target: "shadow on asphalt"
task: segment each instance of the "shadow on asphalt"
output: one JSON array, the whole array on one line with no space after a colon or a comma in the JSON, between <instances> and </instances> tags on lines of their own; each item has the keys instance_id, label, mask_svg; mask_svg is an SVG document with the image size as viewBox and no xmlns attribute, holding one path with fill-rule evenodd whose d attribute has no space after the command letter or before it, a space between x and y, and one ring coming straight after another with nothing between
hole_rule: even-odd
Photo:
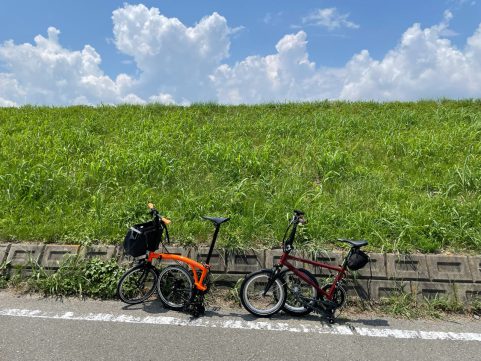
<instances>
[{"instance_id":1,"label":"shadow on asphalt","mask_svg":"<svg viewBox=\"0 0 481 361\"><path fill-rule=\"evenodd\" d=\"M366 326L383 326L385 327L389 326L389 322L387 320L381 319L358 319L354 320L346 319L339 319L335 322L341 325L355 326L352 324L360 324Z\"/></svg>"},{"instance_id":2,"label":"shadow on asphalt","mask_svg":"<svg viewBox=\"0 0 481 361\"><path fill-rule=\"evenodd\" d=\"M140 310L150 314L153 314L166 313L170 311L164 307L163 306L160 300L155 300L151 301L148 301L140 304L130 305L124 305L121 310L130 311L135 311Z\"/></svg>"},{"instance_id":3,"label":"shadow on asphalt","mask_svg":"<svg viewBox=\"0 0 481 361\"><path fill-rule=\"evenodd\" d=\"M280 313L268 318L260 318L253 315L224 309L222 313L218 311L223 310L219 307L209 307L201 318L210 318L214 317L219 318L239 318L245 321L258 321L267 320L284 321L288 320L311 321L317 321L326 326L331 326L323 316L313 314L300 317L294 317L284 313ZM137 311L139 310L151 314L164 314L172 311L166 308L165 308L160 300L156 299L135 305L126 305L122 307L122 310L129 311ZM349 318L340 317L336 318L334 325L355 326L355 325L374 326L389 326L389 322L384 319L347 319ZM192 320L197 318L192 316L188 312L182 311L178 311L180 315L190 316Z\"/></svg>"}]
</instances>

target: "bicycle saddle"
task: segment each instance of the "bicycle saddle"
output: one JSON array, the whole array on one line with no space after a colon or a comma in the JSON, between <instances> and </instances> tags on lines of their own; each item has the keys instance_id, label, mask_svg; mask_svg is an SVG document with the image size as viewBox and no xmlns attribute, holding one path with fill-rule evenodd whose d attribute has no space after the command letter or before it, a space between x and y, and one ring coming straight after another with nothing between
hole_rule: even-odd
<instances>
[{"instance_id":1,"label":"bicycle saddle","mask_svg":"<svg viewBox=\"0 0 481 361\"><path fill-rule=\"evenodd\" d=\"M225 218L221 217L214 217L202 216L203 219L212 221L216 226L218 226L223 223L229 221L230 219L229 217Z\"/></svg>"},{"instance_id":2,"label":"bicycle saddle","mask_svg":"<svg viewBox=\"0 0 481 361\"><path fill-rule=\"evenodd\" d=\"M347 243L351 245L351 247L355 247L358 248L364 246L368 244L368 241L364 240L354 241L356 240L343 239L339 239L336 241Z\"/></svg>"}]
</instances>

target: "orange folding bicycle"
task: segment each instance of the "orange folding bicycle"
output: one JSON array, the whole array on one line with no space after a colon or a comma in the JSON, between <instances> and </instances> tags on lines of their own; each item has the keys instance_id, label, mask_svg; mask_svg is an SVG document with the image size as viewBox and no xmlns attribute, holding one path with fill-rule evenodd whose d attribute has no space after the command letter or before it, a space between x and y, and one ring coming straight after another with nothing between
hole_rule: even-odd
<instances>
[{"instance_id":1,"label":"orange folding bicycle","mask_svg":"<svg viewBox=\"0 0 481 361\"><path fill-rule=\"evenodd\" d=\"M231 218L223 218L202 216L202 218L213 222L215 229L213 237L205 263L198 262L190 258L174 254L156 252L165 230L166 240L170 242L167 226L171 221L160 215L153 204L149 203L150 212L153 217L152 221L131 227L124 241L124 246L126 253L134 257L138 257L137 264L123 275L118 283L117 294L122 301L129 304L137 304L149 299L156 290L163 304L168 308L176 310L189 310L195 317L205 313L204 298L210 287L210 261L222 222L226 222ZM160 270L153 265L153 259L174 261L178 264L168 266Z\"/></svg>"}]
</instances>

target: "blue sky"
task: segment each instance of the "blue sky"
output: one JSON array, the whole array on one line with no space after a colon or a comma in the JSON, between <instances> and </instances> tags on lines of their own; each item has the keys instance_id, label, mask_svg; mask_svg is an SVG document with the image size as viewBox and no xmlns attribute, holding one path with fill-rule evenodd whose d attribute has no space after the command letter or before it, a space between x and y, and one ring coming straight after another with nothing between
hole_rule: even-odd
<instances>
[{"instance_id":1,"label":"blue sky","mask_svg":"<svg viewBox=\"0 0 481 361\"><path fill-rule=\"evenodd\" d=\"M26 103L59 105L134 102L157 102L187 104L197 101L216 101L222 103L254 103L270 101L295 101L325 99L372 100L409 100L444 97L459 98L481 96L481 87L467 75L481 69L481 45L477 47L481 20L481 0L376 1L372 0L313 1L188 1L176 0L131 2L115 1L3 0L0 4L0 105L21 105ZM40 34L47 42L43 45L36 44L35 39ZM400 78L400 74L408 74L409 81ZM39 69L50 69L38 77ZM158 27L146 26L148 21ZM164 27L173 30L157 31ZM113 20L114 10L119 15Z\"/></svg>"}]
</instances>

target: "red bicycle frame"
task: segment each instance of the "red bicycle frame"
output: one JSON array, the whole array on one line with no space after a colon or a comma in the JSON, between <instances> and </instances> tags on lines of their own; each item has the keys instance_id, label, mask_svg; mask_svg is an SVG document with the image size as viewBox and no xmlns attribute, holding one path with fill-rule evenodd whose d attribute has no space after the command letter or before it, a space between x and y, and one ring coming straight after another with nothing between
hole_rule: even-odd
<instances>
[{"instance_id":1,"label":"red bicycle frame","mask_svg":"<svg viewBox=\"0 0 481 361\"><path fill-rule=\"evenodd\" d=\"M328 300L332 300L335 290L339 281L340 281L345 277L346 273L346 266L344 261L343 266L335 266L320 262L316 261L293 256L290 255L289 252L284 251L279 261L278 265L286 267L294 273L300 278L307 283L316 289L318 293L322 295L328 299ZM332 270L337 271L337 275L328 292L325 291L321 288L302 272L297 269L289 260L297 261L315 266L322 268L326 268Z\"/></svg>"}]
</instances>

